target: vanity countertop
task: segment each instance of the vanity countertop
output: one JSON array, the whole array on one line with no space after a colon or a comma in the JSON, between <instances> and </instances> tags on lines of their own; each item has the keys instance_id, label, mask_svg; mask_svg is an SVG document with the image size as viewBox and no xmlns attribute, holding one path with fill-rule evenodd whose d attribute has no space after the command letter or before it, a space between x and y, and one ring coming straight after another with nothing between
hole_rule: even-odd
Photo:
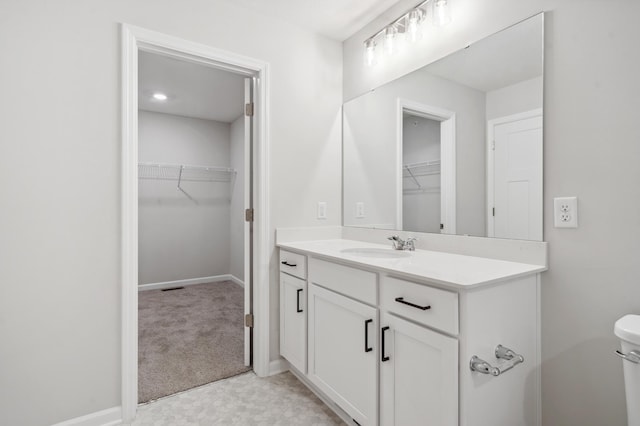
<instances>
[{"instance_id":1,"label":"vanity countertop","mask_svg":"<svg viewBox=\"0 0 640 426\"><path fill-rule=\"evenodd\" d=\"M280 248L359 267L372 268L414 279L425 280L445 286L460 289L469 289L492 284L511 279L544 271L546 266L521 263L471 256L419 249L403 252L402 257L376 257L345 252L344 250L372 249L377 252L373 256L387 250L393 252L391 246L352 240L338 239L277 243Z\"/></svg>"}]
</instances>

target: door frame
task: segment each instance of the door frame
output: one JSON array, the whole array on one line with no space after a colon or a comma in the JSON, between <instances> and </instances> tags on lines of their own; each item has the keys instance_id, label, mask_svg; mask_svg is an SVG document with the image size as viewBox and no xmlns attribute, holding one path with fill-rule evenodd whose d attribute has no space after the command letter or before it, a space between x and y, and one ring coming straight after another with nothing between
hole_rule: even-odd
<instances>
[{"instance_id":1,"label":"door frame","mask_svg":"<svg viewBox=\"0 0 640 426\"><path fill-rule=\"evenodd\" d=\"M403 98L397 98L396 135L396 190L396 229L402 230L403 206L403 115L405 111L411 112L415 115L440 122L441 162L441 222L446 225L443 233L456 234L456 118L455 112L450 111Z\"/></svg>"},{"instance_id":2,"label":"door frame","mask_svg":"<svg viewBox=\"0 0 640 426\"><path fill-rule=\"evenodd\" d=\"M269 122L268 109L270 92L269 63L168 35L123 23L121 27L122 143L122 166L121 177L122 193L121 218L122 222L121 247L121 322L122 342L121 353L122 383L121 392L123 421L126 425L135 418L138 402L137 388L138 380L138 183L137 175L138 153L138 51L142 50L196 63L212 66L244 75L256 77L253 150L254 154L253 203L255 211L253 227L253 284L253 306L254 321L253 338L253 369L260 376L269 375L269 234L268 230L269 170Z\"/></svg>"},{"instance_id":3,"label":"door frame","mask_svg":"<svg viewBox=\"0 0 640 426\"><path fill-rule=\"evenodd\" d=\"M488 120L487 121L486 156L487 167L486 170L487 194L486 204L487 230L487 237L494 237L495 231L495 218L493 214L495 191L494 173L495 159L494 143L495 127L499 125L536 117L543 117L543 108L536 108L536 109ZM544 149L544 134L542 142Z\"/></svg>"}]
</instances>

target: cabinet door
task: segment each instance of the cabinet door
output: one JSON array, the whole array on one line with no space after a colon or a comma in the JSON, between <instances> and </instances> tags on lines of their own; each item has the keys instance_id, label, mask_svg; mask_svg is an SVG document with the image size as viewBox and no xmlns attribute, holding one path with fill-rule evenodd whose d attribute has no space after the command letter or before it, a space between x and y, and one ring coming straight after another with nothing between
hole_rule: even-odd
<instances>
[{"instance_id":1,"label":"cabinet door","mask_svg":"<svg viewBox=\"0 0 640 426\"><path fill-rule=\"evenodd\" d=\"M306 285L306 281L300 279L281 272L280 275L280 354L286 359L297 369L306 374L307 362L307 338Z\"/></svg>"},{"instance_id":2,"label":"cabinet door","mask_svg":"<svg viewBox=\"0 0 640 426\"><path fill-rule=\"evenodd\" d=\"M458 426L458 343L455 339L414 324L384 312L381 317L381 361L380 365L381 407L381 426Z\"/></svg>"},{"instance_id":3,"label":"cabinet door","mask_svg":"<svg viewBox=\"0 0 640 426\"><path fill-rule=\"evenodd\" d=\"M377 346L377 309L312 284L309 284L309 379L355 420L361 425L377 425L378 378Z\"/></svg>"}]
</instances>

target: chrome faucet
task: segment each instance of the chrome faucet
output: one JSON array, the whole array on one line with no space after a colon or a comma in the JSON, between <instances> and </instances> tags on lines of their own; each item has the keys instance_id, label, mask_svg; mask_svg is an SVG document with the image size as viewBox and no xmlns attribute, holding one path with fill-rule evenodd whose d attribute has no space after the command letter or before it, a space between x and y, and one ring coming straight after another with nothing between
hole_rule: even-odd
<instances>
[{"instance_id":1,"label":"chrome faucet","mask_svg":"<svg viewBox=\"0 0 640 426\"><path fill-rule=\"evenodd\" d=\"M396 250L405 250L414 251L415 249L414 241L418 239L411 237L409 237L405 240L396 235L392 235L394 236L388 237L388 240L392 241L393 248Z\"/></svg>"}]
</instances>

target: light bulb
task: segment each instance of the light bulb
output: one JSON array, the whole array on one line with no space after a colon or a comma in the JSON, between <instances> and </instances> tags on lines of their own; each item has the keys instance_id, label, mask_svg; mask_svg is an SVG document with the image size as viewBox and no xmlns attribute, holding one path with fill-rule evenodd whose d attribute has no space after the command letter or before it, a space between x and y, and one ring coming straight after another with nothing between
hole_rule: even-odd
<instances>
[{"instance_id":1,"label":"light bulb","mask_svg":"<svg viewBox=\"0 0 640 426\"><path fill-rule=\"evenodd\" d=\"M435 0L433 7L433 13L434 21L435 25L440 26L444 26L450 23L452 19L451 16L451 11L450 9L449 0Z\"/></svg>"},{"instance_id":2,"label":"light bulb","mask_svg":"<svg viewBox=\"0 0 640 426\"><path fill-rule=\"evenodd\" d=\"M365 42L365 59L366 65L370 67L374 65L375 63L375 41L372 39L370 39Z\"/></svg>"},{"instance_id":3,"label":"light bulb","mask_svg":"<svg viewBox=\"0 0 640 426\"><path fill-rule=\"evenodd\" d=\"M167 95L163 93L157 92L153 94L153 98L160 101L164 101L168 99Z\"/></svg>"},{"instance_id":4,"label":"light bulb","mask_svg":"<svg viewBox=\"0 0 640 426\"><path fill-rule=\"evenodd\" d=\"M408 38L411 42L415 42L420 39L421 34L420 33L419 25L421 21L422 14L420 10L416 9L409 13L406 23L406 31Z\"/></svg>"},{"instance_id":5,"label":"light bulb","mask_svg":"<svg viewBox=\"0 0 640 426\"><path fill-rule=\"evenodd\" d=\"M395 52L395 42L397 30L394 26L390 26L385 29L384 36L384 42L385 50L386 54L391 55Z\"/></svg>"}]
</instances>

